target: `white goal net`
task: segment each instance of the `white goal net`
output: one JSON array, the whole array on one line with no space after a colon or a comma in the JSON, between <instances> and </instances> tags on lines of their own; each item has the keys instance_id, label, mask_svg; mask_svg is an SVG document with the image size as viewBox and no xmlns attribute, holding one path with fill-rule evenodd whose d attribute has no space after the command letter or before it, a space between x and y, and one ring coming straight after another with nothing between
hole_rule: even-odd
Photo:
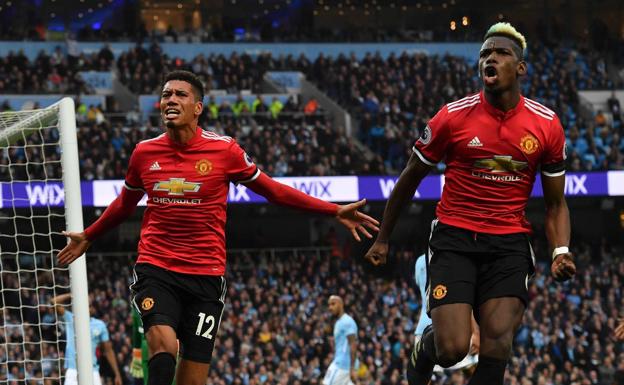
<instances>
[{"instance_id":1,"label":"white goal net","mask_svg":"<svg viewBox=\"0 0 624 385\"><path fill-rule=\"evenodd\" d=\"M72 101L68 99L42 110L0 112L0 333L0 384L22 383L62 384L67 323L54 307L51 300L57 295L69 292L78 278L84 281L82 300L73 295L73 303L66 303L79 311L74 305L86 303L86 280L84 258L80 259L83 271L72 266L71 279L69 268L57 266L56 254L67 242L61 233L63 229L82 230L82 214L78 209L79 223L68 218L70 209L64 204L69 197L76 197L76 191L68 192L68 188L75 189L78 179L77 153L69 161L74 164L73 177L68 179L66 165L76 149L67 148L65 142L76 144L75 121ZM88 307L85 314L75 317L85 319L88 334ZM84 330L83 319L76 321L76 329ZM70 126L68 130L61 129L62 124ZM79 200L80 190L78 182L77 195ZM66 116L61 119L61 110ZM82 202L77 202L79 210Z\"/></svg>"}]
</instances>

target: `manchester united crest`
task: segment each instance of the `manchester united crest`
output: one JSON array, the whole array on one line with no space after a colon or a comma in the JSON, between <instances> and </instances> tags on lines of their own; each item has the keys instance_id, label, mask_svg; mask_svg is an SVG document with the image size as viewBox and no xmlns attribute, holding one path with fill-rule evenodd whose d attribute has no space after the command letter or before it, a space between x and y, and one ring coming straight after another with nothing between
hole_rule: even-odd
<instances>
[{"instance_id":1,"label":"manchester united crest","mask_svg":"<svg viewBox=\"0 0 624 385\"><path fill-rule=\"evenodd\" d=\"M445 286L440 284L435 287L432 294L434 299L439 300L443 299L447 294L447 287Z\"/></svg>"},{"instance_id":2,"label":"manchester united crest","mask_svg":"<svg viewBox=\"0 0 624 385\"><path fill-rule=\"evenodd\" d=\"M538 150L539 144L537 140L534 136L530 135L526 135L522 137L520 142L520 146L523 152L530 155L534 153Z\"/></svg>"},{"instance_id":3,"label":"manchester united crest","mask_svg":"<svg viewBox=\"0 0 624 385\"><path fill-rule=\"evenodd\" d=\"M197 161L195 165L195 168L197 172L201 175L206 175L212 171L213 166L211 162L206 159L202 159L198 161Z\"/></svg>"},{"instance_id":4,"label":"manchester united crest","mask_svg":"<svg viewBox=\"0 0 624 385\"><path fill-rule=\"evenodd\" d=\"M142 310L147 311L149 311L154 305L154 301L151 297L148 297L144 298L141 304L141 306Z\"/></svg>"}]
</instances>

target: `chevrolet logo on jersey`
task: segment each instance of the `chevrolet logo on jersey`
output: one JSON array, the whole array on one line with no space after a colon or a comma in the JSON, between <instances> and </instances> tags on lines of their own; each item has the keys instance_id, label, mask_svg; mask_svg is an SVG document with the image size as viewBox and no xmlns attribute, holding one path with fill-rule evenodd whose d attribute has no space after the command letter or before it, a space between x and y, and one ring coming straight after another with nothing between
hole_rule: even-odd
<instances>
[{"instance_id":1,"label":"chevrolet logo on jersey","mask_svg":"<svg viewBox=\"0 0 624 385\"><path fill-rule=\"evenodd\" d=\"M201 183L191 182L186 182L184 178L170 178L169 181L160 181L156 183L153 189L155 191L164 191L168 192L168 195L181 196L188 192L196 192L200 189Z\"/></svg>"},{"instance_id":2,"label":"chevrolet logo on jersey","mask_svg":"<svg viewBox=\"0 0 624 385\"><path fill-rule=\"evenodd\" d=\"M502 172L516 172L524 169L528 166L528 162L514 161L511 156L496 155L492 158L488 159L483 159L477 160L474 164L475 167L484 169L488 169L495 173Z\"/></svg>"}]
</instances>

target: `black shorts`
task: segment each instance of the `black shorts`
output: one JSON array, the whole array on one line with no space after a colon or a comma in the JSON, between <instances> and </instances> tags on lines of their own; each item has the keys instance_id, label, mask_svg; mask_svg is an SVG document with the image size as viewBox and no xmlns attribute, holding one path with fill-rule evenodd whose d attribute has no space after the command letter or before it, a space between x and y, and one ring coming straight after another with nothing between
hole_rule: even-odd
<instances>
[{"instance_id":1,"label":"black shorts","mask_svg":"<svg viewBox=\"0 0 624 385\"><path fill-rule=\"evenodd\" d=\"M182 358L198 362L206 363L210 362L223 311L226 292L226 283L224 277L176 273L150 264L142 263L135 266L135 282L130 286L133 296L133 303L140 313L145 333L153 325L169 325L175 330L180 344L180 354Z\"/></svg>"},{"instance_id":2,"label":"black shorts","mask_svg":"<svg viewBox=\"0 0 624 385\"><path fill-rule=\"evenodd\" d=\"M534 271L534 257L528 234L520 233L497 235L478 233L444 224L434 219L432 226L427 257L427 313L439 305L458 303L467 303L476 308L491 298L514 297L520 298L526 307L528 300L528 282ZM478 311L474 316L478 319Z\"/></svg>"}]
</instances>

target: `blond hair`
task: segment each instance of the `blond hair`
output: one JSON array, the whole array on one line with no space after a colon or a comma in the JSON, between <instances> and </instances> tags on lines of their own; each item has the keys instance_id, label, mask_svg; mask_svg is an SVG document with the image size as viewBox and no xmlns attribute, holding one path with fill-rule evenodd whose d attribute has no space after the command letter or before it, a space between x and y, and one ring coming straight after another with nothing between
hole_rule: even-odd
<instances>
[{"instance_id":1,"label":"blond hair","mask_svg":"<svg viewBox=\"0 0 624 385\"><path fill-rule=\"evenodd\" d=\"M519 45L521 47L523 56L526 51L527 45L525 37L519 32L510 23L504 22L500 22L491 26L488 30L485 35L484 40L486 40L490 37L495 36L501 36L509 38Z\"/></svg>"}]
</instances>

